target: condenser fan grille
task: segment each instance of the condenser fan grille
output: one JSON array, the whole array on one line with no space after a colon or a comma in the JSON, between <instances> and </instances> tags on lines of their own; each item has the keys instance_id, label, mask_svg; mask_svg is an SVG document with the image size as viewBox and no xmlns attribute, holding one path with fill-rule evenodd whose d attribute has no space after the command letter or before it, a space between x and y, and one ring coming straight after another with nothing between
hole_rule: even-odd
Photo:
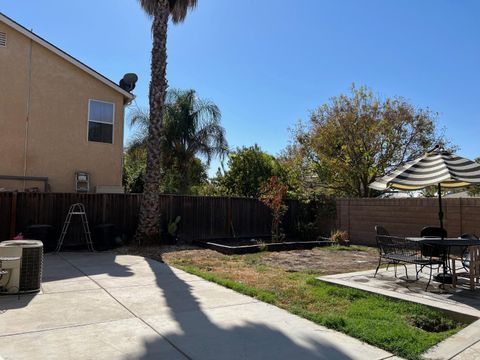
<instances>
[{"instance_id":1,"label":"condenser fan grille","mask_svg":"<svg viewBox=\"0 0 480 360\"><path fill-rule=\"evenodd\" d=\"M36 291L40 289L41 285L42 271L43 265L43 247L39 246L40 247L29 247L23 248L22 253L21 267L20 274L20 292L27 292Z\"/></svg>"}]
</instances>

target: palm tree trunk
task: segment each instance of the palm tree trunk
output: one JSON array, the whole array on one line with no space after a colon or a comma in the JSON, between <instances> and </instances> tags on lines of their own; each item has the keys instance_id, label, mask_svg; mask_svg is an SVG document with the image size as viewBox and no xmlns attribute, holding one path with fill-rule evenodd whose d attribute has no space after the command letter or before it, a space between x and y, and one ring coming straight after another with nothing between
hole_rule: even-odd
<instances>
[{"instance_id":1,"label":"palm tree trunk","mask_svg":"<svg viewBox=\"0 0 480 360\"><path fill-rule=\"evenodd\" d=\"M135 241L140 245L149 245L158 244L160 240L160 211L159 186L161 178L161 142L163 134L163 114L167 83L166 77L167 51L166 47L169 12L169 4L168 0L157 1L157 3L153 18L152 29L153 44L151 58L151 79L149 92L150 114L150 121L147 142L147 165L146 169L144 189L139 216L139 221L135 236Z\"/></svg>"}]
</instances>

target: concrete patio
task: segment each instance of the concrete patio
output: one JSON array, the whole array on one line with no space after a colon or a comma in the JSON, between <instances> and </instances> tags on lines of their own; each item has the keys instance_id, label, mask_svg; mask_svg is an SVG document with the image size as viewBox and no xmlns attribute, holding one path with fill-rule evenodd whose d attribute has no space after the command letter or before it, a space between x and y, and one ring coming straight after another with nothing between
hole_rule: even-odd
<instances>
[{"instance_id":1,"label":"concrete patio","mask_svg":"<svg viewBox=\"0 0 480 360\"><path fill-rule=\"evenodd\" d=\"M395 359L391 354L334 331L327 329L275 307L258 301L161 263L141 257L108 253L64 253L45 256L44 281L40 295L0 296L0 358L9 359L301 359Z\"/></svg>"},{"instance_id":2,"label":"concrete patio","mask_svg":"<svg viewBox=\"0 0 480 360\"><path fill-rule=\"evenodd\" d=\"M419 273L419 280L414 280L415 266L406 266L410 278L405 277L405 269L399 265L397 277L395 276L393 267L380 269L376 277L374 277L374 270L355 272L324 276L317 279L325 282L354 288L402 300L418 303L447 312L459 319L473 323L463 330L432 348L423 357L427 359L444 359L463 360L480 358L480 319L480 289L470 291L467 280L461 280L456 288L446 284L444 288L440 288L440 283L432 281L428 289L425 289L428 281L427 273Z\"/></svg>"}]
</instances>

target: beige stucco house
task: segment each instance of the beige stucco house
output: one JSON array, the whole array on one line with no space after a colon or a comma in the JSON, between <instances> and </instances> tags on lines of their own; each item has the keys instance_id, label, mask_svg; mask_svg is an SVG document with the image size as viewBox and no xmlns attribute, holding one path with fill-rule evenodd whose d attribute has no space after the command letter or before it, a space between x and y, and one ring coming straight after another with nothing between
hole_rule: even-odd
<instances>
[{"instance_id":1,"label":"beige stucco house","mask_svg":"<svg viewBox=\"0 0 480 360\"><path fill-rule=\"evenodd\" d=\"M124 108L133 98L132 94L79 61L0 13L0 189L15 189L21 191L36 188L40 191L67 192L76 192L76 172L88 173L90 191L110 189L114 191L121 189L124 115Z\"/></svg>"}]
</instances>

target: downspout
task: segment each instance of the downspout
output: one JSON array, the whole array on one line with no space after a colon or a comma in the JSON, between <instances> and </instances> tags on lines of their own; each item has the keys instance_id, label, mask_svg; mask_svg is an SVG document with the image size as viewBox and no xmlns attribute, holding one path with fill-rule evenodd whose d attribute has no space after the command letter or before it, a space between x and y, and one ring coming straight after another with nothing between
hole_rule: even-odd
<instances>
[{"instance_id":1,"label":"downspout","mask_svg":"<svg viewBox=\"0 0 480 360\"><path fill-rule=\"evenodd\" d=\"M29 124L30 112L31 92L32 70L32 54L33 40L30 40L29 58L28 71L28 88L27 92L26 115L25 129L24 152L24 163L23 176L26 177L27 175L27 162L28 140L28 136ZM26 188L26 179L23 182L23 192Z\"/></svg>"}]
</instances>

